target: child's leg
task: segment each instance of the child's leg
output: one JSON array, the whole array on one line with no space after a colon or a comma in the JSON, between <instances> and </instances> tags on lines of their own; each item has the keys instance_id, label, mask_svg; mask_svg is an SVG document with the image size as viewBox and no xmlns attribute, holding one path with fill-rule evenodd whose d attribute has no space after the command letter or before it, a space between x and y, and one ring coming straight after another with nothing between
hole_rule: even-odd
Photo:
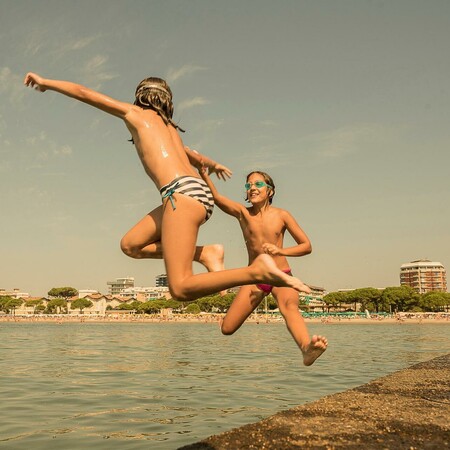
<instances>
[{"instance_id":1,"label":"child's leg","mask_svg":"<svg viewBox=\"0 0 450 450\"><path fill-rule=\"evenodd\" d=\"M297 279L281 271L269 255L259 255L251 265L244 268L197 274L193 276L192 269L192 263L196 250L196 241L199 228L205 217L205 209L199 202L185 195L175 193L173 196L176 207L175 211L169 202L165 204L162 225L161 240L164 251L164 257L170 290L174 298L184 301L191 301L199 297L215 293L233 286L238 286L257 283L266 283L276 286L288 286L300 291L303 284Z\"/></svg>"},{"instance_id":2,"label":"child's leg","mask_svg":"<svg viewBox=\"0 0 450 450\"><path fill-rule=\"evenodd\" d=\"M127 256L138 259L144 258L163 259L163 252L161 242L161 232L162 216L163 210L161 205L149 213L127 232L121 241L121 249ZM204 265L208 271L224 270L224 252L223 245L217 244L204 246L197 246L195 251L194 260Z\"/></svg>"},{"instance_id":3,"label":"child's leg","mask_svg":"<svg viewBox=\"0 0 450 450\"><path fill-rule=\"evenodd\" d=\"M136 259L149 258L161 259L163 257L161 243L162 206L159 206L150 212L127 232L121 241L121 249L126 255Z\"/></svg>"},{"instance_id":4,"label":"child's leg","mask_svg":"<svg viewBox=\"0 0 450 450\"><path fill-rule=\"evenodd\" d=\"M298 292L289 288L274 288L272 292L278 304L279 309L285 320L288 329L294 340L302 352L304 365L310 366L327 348L327 341L326 337L314 335L311 340L306 325L298 307L299 301Z\"/></svg>"},{"instance_id":5,"label":"child's leg","mask_svg":"<svg viewBox=\"0 0 450 450\"><path fill-rule=\"evenodd\" d=\"M254 285L247 285L241 287L236 297L233 301L224 318L221 324L221 330L224 335L230 335L237 331L245 321L258 306L264 297L264 293Z\"/></svg>"}]
</instances>

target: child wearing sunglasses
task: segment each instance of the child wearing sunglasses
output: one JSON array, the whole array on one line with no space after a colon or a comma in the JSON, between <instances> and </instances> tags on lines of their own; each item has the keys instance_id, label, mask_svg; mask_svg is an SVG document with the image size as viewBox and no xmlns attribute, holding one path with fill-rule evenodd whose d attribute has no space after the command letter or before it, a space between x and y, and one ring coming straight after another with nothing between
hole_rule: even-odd
<instances>
[{"instance_id":1,"label":"child wearing sunglasses","mask_svg":"<svg viewBox=\"0 0 450 450\"><path fill-rule=\"evenodd\" d=\"M281 271L269 255L256 258L249 267L221 271L221 248L212 247L210 256L204 256L208 249L195 246L199 228L211 215L214 203L210 190L194 168L200 169L204 165L223 180L232 175L228 168L185 147L178 132L179 126L172 121L173 112L172 93L167 83L162 79L153 77L142 80L136 88L134 103L122 102L81 85L66 81L46 79L30 71L25 77L24 84L41 92L54 91L99 109L122 120L128 129L145 170L160 192L162 204L148 214L126 234L121 243L122 249L127 255L138 258L164 258L170 293L176 299L186 302L233 287L257 282L290 287L299 291L302 285L299 280ZM201 262L212 272L193 274L192 267L193 260Z\"/></svg>"},{"instance_id":2,"label":"child wearing sunglasses","mask_svg":"<svg viewBox=\"0 0 450 450\"><path fill-rule=\"evenodd\" d=\"M262 254L268 254L273 257L278 268L285 273L291 275L291 271L286 257L301 256L311 253L311 244L306 234L288 211L272 206L272 201L275 194L275 185L271 177L264 172L258 171L251 172L247 177L244 187L246 192L245 200L250 203L251 207L246 207L220 194L211 180L206 170L202 169L200 173L212 192L215 203L222 211L238 219L246 244L250 265ZM297 291L289 287L278 287L268 284L257 283L252 285L246 285L241 287L221 324L221 330L223 334L230 335L239 329L244 322L257 307L266 295L272 293L285 320L287 328L303 354L303 363L309 367L327 348L327 338L316 334L310 338L306 325L298 308L299 296ZM283 239L286 231L297 241L295 246L283 248ZM311 293L310 288L302 283L300 287L302 292Z\"/></svg>"}]
</instances>

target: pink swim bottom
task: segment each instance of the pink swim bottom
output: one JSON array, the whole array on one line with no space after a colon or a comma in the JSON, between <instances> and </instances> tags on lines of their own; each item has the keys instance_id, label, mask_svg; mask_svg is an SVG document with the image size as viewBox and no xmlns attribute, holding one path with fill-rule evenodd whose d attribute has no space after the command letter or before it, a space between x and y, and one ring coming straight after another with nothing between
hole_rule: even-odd
<instances>
[{"instance_id":1,"label":"pink swim bottom","mask_svg":"<svg viewBox=\"0 0 450 450\"><path fill-rule=\"evenodd\" d=\"M264 292L267 295L271 293L274 286L266 284L256 284L257 288ZM291 269L283 269L285 270L281 270L285 273L292 276L292 274Z\"/></svg>"}]
</instances>

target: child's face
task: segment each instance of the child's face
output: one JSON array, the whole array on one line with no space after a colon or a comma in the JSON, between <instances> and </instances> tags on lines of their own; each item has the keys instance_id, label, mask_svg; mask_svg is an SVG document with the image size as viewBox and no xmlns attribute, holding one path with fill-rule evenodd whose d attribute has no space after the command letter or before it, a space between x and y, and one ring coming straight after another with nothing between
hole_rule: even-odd
<instances>
[{"instance_id":1,"label":"child's face","mask_svg":"<svg viewBox=\"0 0 450 450\"><path fill-rule=\"evenodd\" d=\"M250 203L254 204L269 201L269 195L271 191L270 186L266 182L261 174L253 173L248 178L245 187L247 193L247 197Z\"/></svg>"}]
</instances>

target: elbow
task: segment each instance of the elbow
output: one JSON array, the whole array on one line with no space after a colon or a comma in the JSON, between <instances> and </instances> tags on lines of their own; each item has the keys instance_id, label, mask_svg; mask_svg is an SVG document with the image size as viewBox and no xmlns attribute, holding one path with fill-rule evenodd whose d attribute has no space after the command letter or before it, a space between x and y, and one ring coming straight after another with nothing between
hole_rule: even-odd
<instances>
[{"instance_id":1,"label":"elbow","mask_svg":"<svg viewBox=\"0 0 450 450\"><path fill-rule=\"evenodd\" d=\"M312 252L312 247L311 243L308 243L308 244L305 250L305 255L311 254Z\"/></svg>"}]
</instances>

